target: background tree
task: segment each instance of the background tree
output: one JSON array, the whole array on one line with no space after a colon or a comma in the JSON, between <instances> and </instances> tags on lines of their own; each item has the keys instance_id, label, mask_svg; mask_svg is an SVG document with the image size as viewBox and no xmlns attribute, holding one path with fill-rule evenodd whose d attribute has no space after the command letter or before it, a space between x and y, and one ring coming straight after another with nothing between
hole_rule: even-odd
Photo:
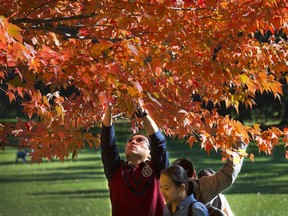
<instances>
[{"instance_id":1,"label":"background tree","mask_svg":"<svg viewBox=\"0 0 288 216\"><path fill-rule=\"evenodd\" d=\"M134 130L141 126L132 116L134 102L144 103L159 126L168 136L186 138L191 147L198 139L206 151L221 149L223 158L233 154L232 144L241 136L247 144L251 139L256 141L260 151L270 154L282 135L287 143L287 132L274 128L261 132L259 125L248 127L227 116L218 115L217 109L223 102L227 108L233 107L237 112L241 103L246 107L252 107L256 93L270 92L277 99L283 94L280 79L287 79L287 42L280 37L275 43L275 32L287 33L288 10L286 1L281 0L269 1L254 1L176 0L172 1L160 0L120 0L36 1L21 0L11 2L0 0L0 81L5 87L6 95L11 103L19 101L28 120L18 120L16 125L2 124L0 139L3 148L9 141L9 136L15 136L21 145L29 147L32 151L32 159L39 161L44 157L49 159L54 156L64 159L87 143L92 147L99 144L99 135L92 136L91 127L98 126L102 115L104 101L115 100L116 116L124 116L130 119ZM269 43L261 43L254 36L256 31L264 35L268 29L273 34L267 39ZM212 103L214 109L207 109L207 103Z\"/></svg>"}]
</instances>

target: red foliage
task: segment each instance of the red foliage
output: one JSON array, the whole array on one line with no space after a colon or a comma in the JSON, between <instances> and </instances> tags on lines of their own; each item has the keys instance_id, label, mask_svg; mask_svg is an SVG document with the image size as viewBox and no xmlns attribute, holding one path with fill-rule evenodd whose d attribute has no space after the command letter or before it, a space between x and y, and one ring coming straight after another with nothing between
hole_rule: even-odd
<instances>
[{"instance_id":1,"label":"red foliage","mask_svg":"<svg viewBox=\"0 0 288 216\"><path fill-rule=\"evenodd\" d=\"M15 135L23 145L28 146L33 150L33 160L55 156L63 159L76 150L82 148L85 139L90 146L99 145L99 137L92 136L89 131L91 126L99 126L103 108L103 102L113 97L115 101L117 114L129 117L133 111L133 100L142 100L161 129L168 135L186 138L191 146L200 136L203 148L208 152L212 149L221 149L226 154L240 136L248 143L252 140L258 141L259 150L270 154L284 132L276 129L261 132L258 126L248 127L229 118L218 115L216 110L210 111L201 106L209 101L216 105L224 101L227 107L232 106L237 110L240 103L244 103L248 108L252 106L255 92L272 92L276 98L282 94L282 87L279 81L287 67L287 45L283 42L275 42L272 35L268 43L261 43L253 37L255 31L263 32L270 30L273 34L280 30L287 34L288 9L286 1L216 1L212 0L184 1L155 0L151 1L95 1L39 1L19 0L19 1L1 1L0 18L0 82L8 85L7 94L11 103L17 98L22 101L23 111L32 119L27 122L18 122L15 128L1 125L0 142L4 141L9 133ZM70 87L75 88L78 92L70 96L64 96L61 91ZM50 93L42 93L34 85L40 82L45 85ZM192 95L200 95L201 101L194 101ZM37 121L32 120L34 116L38 116Z\"/></svg>"}]
</instances>

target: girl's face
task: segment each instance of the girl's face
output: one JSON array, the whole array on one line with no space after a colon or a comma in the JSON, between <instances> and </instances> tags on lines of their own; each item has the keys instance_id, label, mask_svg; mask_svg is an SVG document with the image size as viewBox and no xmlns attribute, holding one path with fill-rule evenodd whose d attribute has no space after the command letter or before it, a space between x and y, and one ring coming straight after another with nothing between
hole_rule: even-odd
<instances>
[{"instance_id":1,"label":"girl's face","mask_svg":"<svg viewBox=\"0 0 288 216\"><path fill-rule=\"evenodd\" d=\"M164 174L163 173L160 177L160 191L164 198L166 203L170 203L176 205L182 201L183 191L185 194L185 185L183 184L179 185L181 186L176 186L168 176Z\"/></svg>"}]
</instances>

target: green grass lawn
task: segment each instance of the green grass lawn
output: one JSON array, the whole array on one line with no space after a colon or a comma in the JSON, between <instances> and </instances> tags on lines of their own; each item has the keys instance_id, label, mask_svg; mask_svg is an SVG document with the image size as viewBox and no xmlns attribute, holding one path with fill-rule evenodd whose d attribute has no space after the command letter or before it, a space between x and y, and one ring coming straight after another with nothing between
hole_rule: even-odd
<instances>
[{"instance_id":1,"label":"green grass lawn","mask_svg":"<svg viewBox=\"0 0 288 216\"><path fill-rule=\"evenodd\" d=\"M28 164L15 163L16 149L12 148L7 148L4 152L0 152L0 181L1 185L0 194L0 216L67 216L65 215L81 216L92 215L107 216L111 216L109 197L109 193L106 179L104 177L99 148L93 150L88 148L81 151L77 159L66 159L64 163L57 160L50 162L45 160L40 164ZM241 172L233 186L224 191L236 216L253 216L257 215L266 216L282 216L287 215L288 209L288 181L287 160L285 159L283 146L277 147L274 152L273 156L269 157L263 154L259 154L256 146L251 145L247 151L254 153L256 157L254 164L246 158ZM188 157L194 161L197 170L206 167L211 167L217 170L221 168L222 164L220 155L213 153L209 156L196 145L191 149L182 141L168 139L168 148L171 162L178 157ZM116 124L116 129L117 139L120 145L120 151L124 151L123 146L124 142L129 136L128 128L122 124Z\"/></svg>"}]
</instances>

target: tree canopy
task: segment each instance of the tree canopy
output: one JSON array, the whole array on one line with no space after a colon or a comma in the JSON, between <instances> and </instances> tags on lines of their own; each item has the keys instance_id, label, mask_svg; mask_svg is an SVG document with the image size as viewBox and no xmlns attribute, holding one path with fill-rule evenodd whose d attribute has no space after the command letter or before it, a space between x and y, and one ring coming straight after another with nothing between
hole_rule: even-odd
<instances>
[{"instance_id":1,"label":"tree canopy","mask_svg":"<svg viewBox=\"0 0 288 216\"><path fill-rule=\"evenodd\" d=\"M217 109L222 103L237 110L240 104L244 104L248 109L252 107L256 93L270 92L278 99L282 94L282 85L280 79L288 79L287 73L288 57L288 43L281 36L276 42L275 35L280 32L286 36L288 24L288 4L286 0L231 0L227 1L203 0L86 0L69 1L63 0L39 1L22 0L12 1L0 0L0 75L1 89L5 91L11 103L19 101L28 120L19 119L16 124L1 124L0 141L3 149L10 142L9 137L14 136L20 144L31 149L33 161L39 161L43 158L57 157L64 159L88 143L91 147L99 145L99 135L92 135L91 127L100 126L104 103L113 99L115 116L122 116L131 120L133 130L142 127L139 121L133 117L133 103L142 103L161 129L166 135L181 139L185 138L190 146L199 140L202 148L208 152L221 150L223 159L234 154L233 145L240 137L247 143L255 140L260 151L271 155L274 147L283 138L287 148L288 132L275 127L261 132L259 125L246 126L230 117L218 115ZM271 34L266 42L260 42L255 36L264 35L268 30ZM214 109L207 109L207 103L213 103Z\"/></svg>"}]
</instances>

